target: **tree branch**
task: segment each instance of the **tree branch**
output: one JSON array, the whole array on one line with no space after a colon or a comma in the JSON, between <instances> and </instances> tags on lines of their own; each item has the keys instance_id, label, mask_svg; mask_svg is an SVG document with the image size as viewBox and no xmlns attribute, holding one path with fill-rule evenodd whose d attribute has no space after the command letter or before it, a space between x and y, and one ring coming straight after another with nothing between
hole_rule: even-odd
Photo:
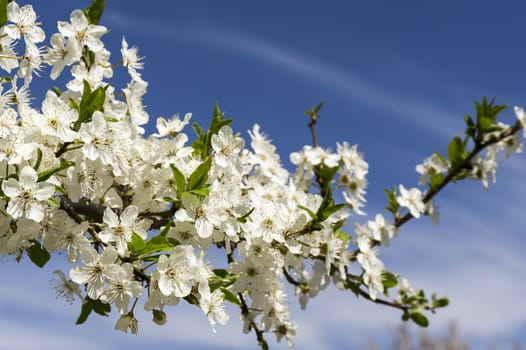
<instances>
[{"instance_id":1,"label":"tree branch","mask_svg":"<svg viewBox=\"0 0 526 350\"><path fill-rule=\"evenodd\" d=\"M475 156L489 146L505 139L513 135L523 128L521 124L518 120L515 124L504 131L497 137L491 139L485 142L477 142L474 148L468 156L460 163L451 170L439 185L429 190L424 197L422 201L426 204L433 199L442 189L456 178L462 171L467 170L471 167L471 162ZM408 221L413 217L410 212L396 219L394 225L398 228Z\"/></svg>"},{"instance_id":2,"label":"tree branch","mask_svg":"<svg viewBox=\"0 0 526 350\"><path fill-rule=\"evenodd\" d=\"M260 329L259 328L253 319L249 318L250 312L249 308L244 297L242 293L238 293L238 296L240 300L242 305L240 306L242 315L250 322L250 326L249 330L253 329L256 334L257 340L259 344L263 350L267 350L268 349L268 345L264 337L264 331Z\"/></svg>"}]
</instances>

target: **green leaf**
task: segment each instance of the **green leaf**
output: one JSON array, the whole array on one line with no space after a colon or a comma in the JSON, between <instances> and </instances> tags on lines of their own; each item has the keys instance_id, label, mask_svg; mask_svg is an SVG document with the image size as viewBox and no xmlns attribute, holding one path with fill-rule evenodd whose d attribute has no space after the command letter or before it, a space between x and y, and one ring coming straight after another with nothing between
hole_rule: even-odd
<instances>
[{"instance_id":1,"label":"green leaf","mask_svg":"<svg viewBox=\"0 0 526 350\"><path fill-rule=\"evenodd\" d=\"M132 238L130 242L128 242L128 249L133 253L131 254L136 254L146 248L146 244L145 240L134 232L132 234Z\"/></svg>"},{"instance_id":2,"label":"green leaf","mask_svg":"<svg viewBox=\"0 0 526 350\"><path fill-rule=\"evenodd\" d=\"M313 211L308 208L301 205L297 205L298 208L307 212L312 219L315 220L317 219L317 215Z\"/></svg>"},{"instance_id":3,"label":"green leaf","mask_svg":"<svg viewBox=\"0 0 526 350\"><path fill-rule=\"evenodd\" d=\"M81 113L84 107L85 116L84 121L92 120L90 119L95 111L102 111L105 100L105 88L99 87L90 94L88 99L86 100L84 105L81 104Z\"/></svg>"},{"instance_id":4,"label":"green leaf","mask_svg":"<svg viewBox=\"0 0 526 350\"><path fill-rule=\"evenodd\" d=\"M184 175L175 165L171 164L170 163L170 167L172 171L173 177L174 175L175 185L176 189L178 198L182 198L181 197L185 190L186 186L186 180Z\"/></svg>"},{"instance_id":5,"label":"green leaf","mask_svg":"<svg viewBox=\"0 0 526 350\"><path fill-rule=\"evenodd\" d=\"M225 299L226 300L233 304L238 306L242 306L242 304L238 297L235 293L228 289L223 287L221 287L221 291L223 292Z\"/></svg>"},{"instance_id":6,"label":"green leaf","mask_svg":"<svg viewBox=\"0 0 526 350\"><path fill-rule=\"evenodd\" d=\"M334 202L334 201L331 188L329 187L326 192L321 204L317 211L316 216L318 221L320 222L324 220L320 218L320 214L327 209L333 206Z\"/></svg>"},{"instance_id":7,"label":"green leaf","mask_svg":"<svg viewBox=\"0 0 526 350\"><path fill-rule=\"evenodd\" d=\"M352 281L347 280L345 284L345 288L351 290L357 297L359 296L361 291L360 286L358 283L350 282Z\"/></svg>"},{"instance_id":8,"label":"green leaf","mask_svg":"<svg viewBox=\"0 0 526 350\"><path fill-rule=\"evenodd\" d=\"M91 6L84 9L84 12L90 24L97 25L99 22L103 12L106 0L93 0Z\"/></svg>"},{"instance_id":9,"label":"green leaf","mask_svg":"<svg viewBox=\"0 0 526 350\"><path fill-rule=\"evenodd\" d=\"M168 232L170 231L171 225L171 221L169 221L167 225L163 227L159 234L159 236L163 237L167 237Z\"/></svg>"},{"instance_id":10,"label":"green leaf","mask_svg":"<svg viewBox=\"0 0 526 350\"><path fill-rule=\"evenodd\" d=\"M93 309L94 312L102 316L109 316L109 314L111 311L111 305L109 304L104 303L99 300L91 300Z\"/></svg>"},{"instance_id":11,"label":"green leaf","mask_svg":"<svg viewBox=\"0 0 526 350\"><path fill-rule=\"evenodd\" d=\"M78 131L81 124L91 121L92 116L95 111L103 111L103 106L106 98L105 94L105 90L109 85L105 87L100 87L92 91L90 86L88 82L85 79L84 82L83 94L80 103L78 106L79 115L77 121L75 122L74 129Z\"/></svg>"},{"instance_id":12,"label":"green leaf","mask_svg":"<svg viewBox=\"0 0 526 350\"><path fill-rule=\"evenodd\" d=\"M338 204L334 205L325 209L318 214L318 218L319 222L322 222L329 218L332 215L338 211L346 206L346 204Z\"/></svg>"},{"instance_id":13,"label":"green leaf","mask_svg":"<svg viewBox=\"0 0 526 350\"><path fill-rule=\"evenodd\" d=\"M383 271L381 275L382 277L382 282L385 290L392 288L398 285L398 279L396 275L392 273L387 271Z\"/></svg>"},{"instance_id":14,"label":"green leaf","mask_svg":"<svg viewBox=\"0 0 526 350\"><path fill-rule=\"evenodd\" d=\"M305 109L304 114L314 120L317 120L319 117L319 112L323 106L324 104L324 102L322 101L316 106L310 110L306 110Z\"/></svg>"},{"instance_id":15,"label":"green leaf","mask_svg":"<svg viewBox=\"0 0 526 350\"><path fill-rule=\"evenodd\" d=\"M342 241L346 244L351 241L351 236L346 232L341 229L339 229L335 231L334 234L336 238Z\"/></svg>"},{"instance_id":16,"label":"green leaf","mask_svg":"<svg viewBox=\"0 0 526 350\"><path fill-rule=\"evenodd\" d=\"M436 152L435 151L434 156L442 162L444 166L449 167L449 163L448 162L440 153Z\"/></svg>"},{"instance_id":17,"label":"green leaf","mask_svg":"<svg viewBox=\"0 0 526 350\"><path fill-rule=\"evenodd\" d=\"M418 312L412 312L410 315L411 320L421 327L427 327L429 323L428 320L422 313Z\"/></svg>"},{"instance_id":18,"label":"green leaf","mask_svg":"<svg viewBox=\"0 0 526 350\"><path fill-rule=\"evenodd\" d=\"M215 269L211 272L213 272L215 276L220 277L222 279L228 277L229 275L228 271L224 269Z\"/></svg>"},{"instance_id":19,"label":"green leaf","mask_svg":"<svg viewBox=\"0 0 526 350\"><path fill-rule=\"evenodd\" d=\"M42 246L39 242L35 240L31 240L32 245L24 250L26 251L28 256L33 263L39 267L43 267L50 259L50 253L44 248Z\"/></svg>"},{"instance_id":20,"label":"green leaf","mask_svg":"<svg viewBox=\"0 0 526 350\"><path fill-rule=\"evenodd\" d=\"M141 254L148 254L158 252L169 251L178 244L174 239L169 238L159 235L153 237L147 242L145 247Z\"/></svg>"},{"instance_id":21,"label":"green leaf","mask_svg":"<svg viewBox=\"0 0 526 350\"><path fill-rule=\"evenodd\" d=\"M38 171L39 168L41 163L43 154L40 148L37 148L37 159L33 167L34 170L37 171Z\"/></svg>"},{"instance_id":22,"label":"green leaf","mask_svg":"<svg viewBox=\"0 0 526 350\"><path fill-rule=\"evenodd\" d=\"M9 2L9 0L0 0L0 26L3 26L7 21L7 5Z\"/></svg>"},{"instance_id":23,"label":"green leaf","mask_svg":"<svg viewBox=\"0 0 526 350\"><path fill-rule=\"evenodd\" d=\"M500 112L506 109L508 107L505 105L494 105L495 99L496 98L492 98L488 103L486 97L483 97L481 103L476 102L474 103L477 116L477 128L480 135L489 132L495 124L497 116Z\"/></svg>"},{"instance_id":24,"label":"green leaf","mask_svg":"<svg viewBox=\"0 0 526 350\"><path fill-rule=\"evenodd\" d=\"M188 180L187 189L189 191L195 190L201 188L206 182L208 178L208 174L211 166L212 160L209 156L204 162L199 165L196 169L190 176Z\"/></svg>"},{"instance_id":25,"label":"green leaf","mask_svg":"<svg viewBox=\"0 0 526 350\"><path fill-rule=\"evenodd\" d=\"M388 202L388 207L385 209L389 211L394 215L396 215L400 206L397 200L397 190L394 186L392 191L387 190L389 189L384 189L384 193L386 194Z\"/></svg>"},{"instance_id":26,"label":"green leaf","mask_svg":"<svg viewBox=\"0 0 526 350\"><path fill-rule=\"evenodd\" d=\"M89 298L90 297L86 297L86 299L84 303L82 305L81 312L79 316L76 321L76 324L79 325L84 323L87 319L91 313L93 308Z\"/></svg>"},{"instance_id":27,"label":"green leaf","mask_svg":"<svg viewBox=\"0 0 526 350\"><path fill-rule=\"evenodd\" d=\"M328 187L323 200L316 214L316 218L314 221L317 223L323 222L333 214L339 210L346 206L346 204L334 204L334 200L332 195L332 191L330 187Z\"/></svg>"},{"instance_id":28,"label":"green leaf","mask_svg":"<svg viewBox=\"0 0 526 350\"><path fill-rule=\"evenodd\" d=\"M194 131L197 135L202 142L205 139L206 135L203 130L201 126L198 123L194 122L193 124L192 122L192 126L194 130Z\"/></svg>"},{"instance_id":29,"label":"green leaf","mask_svg":"<svg viewBox=\"0 0 526 350\"><path fill-rule=\"evenodd\" d=\"M168 203L174 203L178 202L178 200L170 197L163 197L163 200L167 202Z\"/></svg>"},{"instance_id":30,"label":"green leaf","mask_svg":"<svg viewBox=\"0 0 526 350\"><path fill-rule=\"evenodd\" d=\"M224 112L221 111L217 102L216 102L214 107L214 111L211 124L207 135L208 138L207 141L208 142L213 134L217 134L222 127L231 124L233 120L224 118Z\"/></svg>"},{"instance_id":31,"label":"green leaf","mask_svg":"<svg viewBox=\"0 0 526 350\"><path fill-rule=\"evenodd\" d=\"M464 119L466 123L467 127L465 133L467 135L471 137L474 137L476 133L476 125L473 120L469 115L465 114L464 115Z\"/></svg>"},{"instance_id":32,"label":"green leaf","mask_svg":"<svg viewBox=\"0 0 526 350\"><path fill-rule=\"evenodd\" d=\"M331 167L333 168L323 165L322 166L317 168L318 170L319 179L322 187L329 187L329 185L332 181L335 175L339 169L339 167Z\"/></svg>"},{"instance_id":33,"label":"green leaf","mask_svg":"<svg viewBox=\"0 0 526 350\"><path fill-rule=\"evenodd\" d=\"M434 173L434 172L429 174L430 176L430 188L433 189L442 184L444 177L442 173Z\"/></svg>"},{"instance_id":34,"label":"green leaf","mask_svg":"<svg viewBox=\"0 0 526 350\"><path fill-rule=\"evenodd\" d=\"M251 214L254 212L255 208L251 208L247 213L242 216L237 218L237 221L242 223L246 223L248 220Z\"/></svg>"},{"instance_id":35,"label":"green leaf","mask_svg":"<svg viewBox=\"0 0 526 350\"><path fill-rule=\"evenodd\" d=\"M38 174L38 182L46 181L47 180L53 175L72 166L76 165L75 164L74 162L68 161L61 159L61 163L60 165L56 167L42 172Z\"/></svg>"},{"instance_id":36,"label":"green leaf","mask_svg":"<svg viewBox=\"0 0 526 350\"><path fill-rule=\"evenodd\" d=\"M435 299L433 301L433 307L438 308L447 307L445 306L449 305L449 300L447 297L443 297L445 298Z\"/></svg>"},{"instance_id":37,"label":"green leaf","mask_svg":"<svg viewBox=\"0 0 526 350\"><path fill-rule=\"evenodd\" d=\"M217 276L213 276L208 279L208 281L209 287L211 291L212 292L221 287L222 285L222 278Z\"/></svg>"},{"instance_id":38,"label":"green leaf","mask_svg":"<svg viewBox=\"0 0 526 350\"><path fill-rule=\"evenodd\" d=\"M116 123L120 121L116 118L105 116L104 115L104 120L109 123Z\"/></svg>"},{"instance_id":39,"label":"green leaf","mask_svg":"<svg viewBox=\"0 0 526 350\"><path fill-rule=\"evenodd\" d=\"M210 288L213 291L219 288L225 288L225 289L232 285L238 278L240 276L237 274L233 275L229 274L227 270L221 269L215 269L214 271L213 269L214 276L213 276L208 280Z\"/></svg>"},{"instance_id":40,"label":"green leaf","mask_svg":"<svg viewBox=\"0 0 526 350\"><path fill-rule=\"evenodd\" d=\"M464 144L461 139L460 137L454 137L449 144L448 149L448 158L451 165L453 167L457 164L463 160L464 148Z\"/></svg>"},{"instance_id":41,"label":"green leaf","mask_svg":"<svg viewBox=\"0 0 526 350\"><path fill-rule=\"evenodd\" d=\"M217 102L216 101L214 109L212 120L204 141L205 141L205 152L206 153L202 154L203 158L208 155L212 148L211 144L211 140L213 135L218 133L220 129L224 126L229 125L233 122L233 120L224 118L224 112L221 111Z\"/></svg>"},{"instance_id":42,"label":"green leaf","mask_svg":"<svg viewBox=\"0 0 526 350\"><path fill-rule=\"evenodd\" d=\"M233 274L235 275L230 274L229 275L223 278L222 287L227 288L233 284L235 283L235 281L239 278L239 274Z\"/></svg>"},{"instance_id":43,"label":"green leaf","mask_svg":"<svg viewBox=\"0 0 526 350\"><path fill-rule=\"evenodd\" d=\"M55 96L60 97L62 95L62 91L57 87L56 86L52 88L51 87L51 91L52 91L57 95Z\"/></svg>"},{"instance_id":44,"label":"green leaf","mask_svg":"<svg viewBox=\"0 0 526 350\"><path fill-rule=\"evenodd\" d=\"M134 254L138 256L142 256L147 255L158 252L164 252L169 251L178 244L175 239L166 237L167 229L168 231L171 225L166 225L163 229L160 234L153 237L147 241L142 240L142 238L134 233L133 233L132 237L132 241L128 245Z\"/></svg>"},{"instance_id":45,"label":"green leaf","mask_svg":"<svg viewBox=\"0 0 526 350\"><path fill-rule=\"evenodd\" d=\"M269 348L268 343L264 340L266 339L261 339L263 340L258 341L258 345L260 346L262 350L269 350Z\"/></svg>"},{"instance_id":46,"label":"green leaf","mask_svg":"<svg viewBox=\"0 0 526 350\"><path fill-rule=\"evenodd\" d=\"M203 187L196 189L187 192L185 193L190 193L195 195L198 196L203 197L207 197L209 194L209 188L207 187Z\"/></svg>"},{"instance_id":47,"label":"green leaf","mask_svg":"<svg viewBox=\"0 0 526 350\"><path fill-rule=\"evenodd\" d=\"M77 101L73 99L69 99L69 104L70 108L71 108L77 111L78 112L80 111L80 107Z\"/></svg>"},{"instance_id":48,"label":"green leaf","mask_svg":"<svg viewBox=\"0 0 526 350\"><path fill-rule=\"evenodd\" d=\"M111 307L110 304L105 304L99 300L95 300L90 298L86 296L82 306L81 313L77 319L76 322L77 325L82 324L85 322L92 311L102 316L108 316L111 311Z\"/></svg>"},{"instance_id":49,"label":"green leaf","mask_svg":"<svg viewBox=\"0 0 526 350\"><path fill-rule=\"evenodd\" d=\"M202 157L205 156L206 158L207 152L206 147L204 141L200 139L195 139L192 144L193 152L194 155L198 155Z\"/></svg>"}]
</instances>

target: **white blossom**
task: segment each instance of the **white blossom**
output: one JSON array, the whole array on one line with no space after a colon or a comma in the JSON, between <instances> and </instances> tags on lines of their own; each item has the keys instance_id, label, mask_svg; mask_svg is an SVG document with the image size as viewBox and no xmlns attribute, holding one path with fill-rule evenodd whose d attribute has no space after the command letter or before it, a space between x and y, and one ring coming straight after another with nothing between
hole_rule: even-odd
<instances>
[{"instance_id":1,"label":"white blossom","mask_svg":"<svg viewBox=\"0 0 526 350\"><path fill-rule=\"evenodd\" d=\"M26 166L20 172L19 180L10 178L2 182L2 190L10 199L9 203L6 210L9 215L16 219L23 217L39 222L44 218L44 207L41 202L51 197L55 191L55 186L45 182L38 182L38 175L32 167Z\"/></svg>"},{"instance_id":2,"label":"white blossom","mask_svg":"<svg viewBox=\"0 0 526 350\"><path fill-rule=\"evenodd\" d=\"M424 213L425 209L425 205L422 200L423 198L422 192L417 188L412 188L408 190L401 184L399 187L400 194L397 198L397 202L403 207L408 208L412 216L416 218L420 217L421 213Z\"/></svg>"}]
</instances>

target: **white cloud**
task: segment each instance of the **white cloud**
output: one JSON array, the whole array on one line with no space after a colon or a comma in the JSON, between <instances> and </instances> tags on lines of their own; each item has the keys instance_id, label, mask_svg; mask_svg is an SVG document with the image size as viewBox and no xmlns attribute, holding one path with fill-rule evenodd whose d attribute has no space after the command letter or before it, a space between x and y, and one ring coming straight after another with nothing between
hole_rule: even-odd
<instances>
[{"instance_id":1,"label":"white cloud","mask_svg":"<svg viewBox=\"0 0 526 350\"><path fill-rule=\"evenodd\" d=\"M521 222L508 222L504 216L507 208L500 201L507 202L502 198L492 197L486 193L489 200L496 205L491 215L484 211L480 211L474 199L472 207L462 207L447 201L443 202L444 212L442 223L438 229L433 229L428 222L414 223L405 228L393 248L385 250L385 258L395 271L407 275L417 288L448 295L451 302L450 306L431 317L431 321L443 326L452 319L458 321L463 331L483 339L500 336L511 337L518 329L526 323L526 300L522 296L522 292L526 287L526 280L520 277L525 275L526 257L521 249L526 241L515 226Z\"/></svg>"},{"instance_id":2,"label":"white cloud","mask_svg":"<svg viewBox=\"0 0 526 350\"><path fill-rule=\"evenodd\" d=\"M0 318L0 326L2 337L0 341L0 349L19 350L35 349L44 350L69 350L73 349L80 350L104 350L115 349L104 344L103 339L88 335L80 338L77 333L71 335L61 330L51 327L47 320L44 318L37 320L36 324L28 322L21 322L12 317L6 318L4 316Z\"/></svg>"}]
</instances>

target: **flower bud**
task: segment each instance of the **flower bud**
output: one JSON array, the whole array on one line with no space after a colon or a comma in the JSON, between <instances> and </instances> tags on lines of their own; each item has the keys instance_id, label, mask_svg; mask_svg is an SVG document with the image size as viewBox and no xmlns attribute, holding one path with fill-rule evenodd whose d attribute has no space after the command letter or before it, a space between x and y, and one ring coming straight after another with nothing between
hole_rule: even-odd
<instances>
[{"instance_id":1,"label":"flower bud","mask_svg":"<svg viewBox=\"0 0 526 350\"><path fill-rule=\"evenodd\" d=\"M138 322L136 318L134 316L132 312L129 313L125 315L121 315L115 326L115 329L127 333L128 329L129 329L131 333L136 335L138 331Z\"/></svg>"},{"instance_id":2,"label":"flower bud","mask_svg":"<svg viewBox=\"0 0 526 350\"><path fill-rule=\"evenodd\" d=\"M158 325L163 325L166 323L167 319L165 312L161 310L153 309L153 322L154 322Z\"/></svg>"}]
</instances>

